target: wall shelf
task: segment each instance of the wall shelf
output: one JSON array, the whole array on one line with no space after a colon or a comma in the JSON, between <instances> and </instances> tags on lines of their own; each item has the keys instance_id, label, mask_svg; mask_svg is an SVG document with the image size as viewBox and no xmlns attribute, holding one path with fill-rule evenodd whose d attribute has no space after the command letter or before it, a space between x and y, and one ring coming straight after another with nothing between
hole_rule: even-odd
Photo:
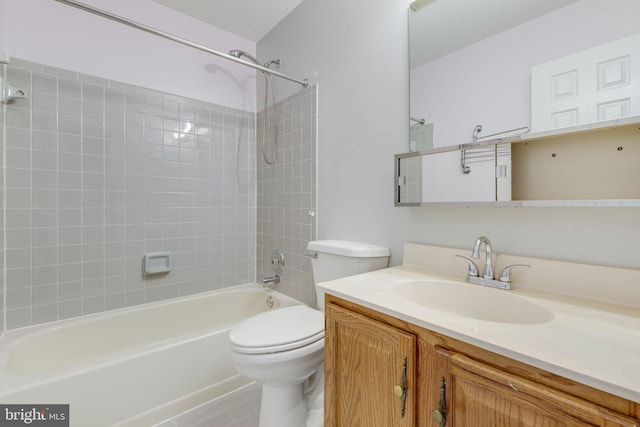
<instances>
[{"instance_id":1,"label":"wall shelf","mask_svg":"<svg viewBox=\"0 0 640 427\"><path fill-rule=\"evenodd\" d=\"M579 207L640 207L640 137L640 116L625 118L545 131L536 132L454 146L442 147L417 153L403 153L395 156L396 178L395 206L451 206ZM423 170L428 170L430 164L425 156L440 155L438 162L452 162L452 153L482 149L492 146L504 146L510 156L508 182L501 177L474 176L460 177L459 164L447 163L445 174L428 177ZM487 185L496 187L495 197L488 197L484 200L466 200L461 196L447 194L450 199L424 201L425 195L424 187L435 181L435 186L466 190L468 196L471 183L476 185L479 179L487 180ZM410 164L412 169L408 176L406 171ZM455 185L447 181L457 180ZM448 158L441 153L450 153ZM407 193L408 187L414 193Z\"/></svg>"}]
</instances>

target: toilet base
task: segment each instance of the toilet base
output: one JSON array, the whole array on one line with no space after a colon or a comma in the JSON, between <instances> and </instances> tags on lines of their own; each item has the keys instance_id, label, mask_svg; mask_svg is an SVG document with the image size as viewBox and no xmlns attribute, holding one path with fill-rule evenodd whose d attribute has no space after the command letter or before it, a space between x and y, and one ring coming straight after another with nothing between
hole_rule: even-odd
<instances>
[{"instance_id":1,"label":"toilet base","mask_svg":"<svg viewBox=\"0 0 640 427\"><path fill-rule=\"evenodd\" d=\"M263 384L262 389L262 395L260 411L259 427L306 427L306 408L302 383L290 383L288 384Z\"/></svg>"}]
</instances>

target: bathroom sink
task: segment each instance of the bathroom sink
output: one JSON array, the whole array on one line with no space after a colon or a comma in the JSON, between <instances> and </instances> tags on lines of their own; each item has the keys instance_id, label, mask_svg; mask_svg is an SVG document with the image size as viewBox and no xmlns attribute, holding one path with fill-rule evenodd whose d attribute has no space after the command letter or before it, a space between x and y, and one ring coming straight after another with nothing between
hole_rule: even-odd
<instances>
[{"instance_id":1,"label":"bathroom sink","mask_svg":"<svg viewBox=\"0 0 640 427\"><path fill-rule=\"evenodd\" d=\"M461 316L486 321L516 324L530 324L543 323L553 319L553 313L542 305L507 291L461 282L438 280L414 280L401 283L395 289L398 294L412 302L428 307L452 313Z\"/></svg>"}]
</instances>

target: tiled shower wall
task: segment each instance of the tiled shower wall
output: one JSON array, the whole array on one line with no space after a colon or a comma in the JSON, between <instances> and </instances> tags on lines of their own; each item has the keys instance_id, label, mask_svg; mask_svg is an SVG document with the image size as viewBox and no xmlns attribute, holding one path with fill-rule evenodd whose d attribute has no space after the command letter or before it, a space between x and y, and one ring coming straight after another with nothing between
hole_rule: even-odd
<instances>
[{"instance_id":1,"label":"tiled shower wall","mask_svg":"<svg viewBox=\"0 0 640 427\"><path fill-rule=\"evenodd\" d=\"M316 180L317 104L318 88L316 84L276 104L276 108L270 107L267 111L266 137L264 141L266 156L270 162L275 148L274 137L274 126L277 122L277 159L270 165L263 158L262 145L264 113L258 113L257 133L257 157L258 191L257 226L258 280L274 274L271 262L271 255L274 249L282 250L285 257L285 265L281 277L281 282L275 289L313 306L315 302L315 297L310 260L307 256L306 246L308 241L316 239Z\"/></svg>"},{"instance_id":2,"label":"tiled shower wall","mask_svg":"<svg viewBox=\"0 0 640 427\"><path fill-rule=\"evenodd\" d=\"M27 92L27 99L7 103L5 114L6 200L3 212L6 216L6 328L14 328L252 282L256 276L256 226L255 114L15 59L2 70L10 84ZM143 254L167 250L173 254L173 270L167 275L143 276L141 267ZM284 157L294 156L293 148ZM302 206L295 219L301 219ZM285 173L291 174L293 162Z\"/></svg>"}]
</instances>

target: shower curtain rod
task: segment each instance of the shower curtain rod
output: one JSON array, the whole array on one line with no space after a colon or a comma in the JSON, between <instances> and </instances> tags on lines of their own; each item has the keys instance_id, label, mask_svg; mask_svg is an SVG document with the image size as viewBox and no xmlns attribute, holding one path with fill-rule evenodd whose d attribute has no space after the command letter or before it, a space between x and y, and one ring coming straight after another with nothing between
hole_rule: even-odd
<instances>
[{"instance_id":1,"label":"shower curtain rod","mask_svg":"<svg viewBox=\"0 0 640 427\"><path fill-rule=\"evenodd\" d=\"M220 57L255 69L299 84L306 88L309 84L307 79L300 80L262 66L248 62L225 53L214 50L193 42L139 23L107 12L103 10L72 0L55 0L61 3L89 12L94 14L132 27L176 42Z\"/></svg>"}]
</instances>

